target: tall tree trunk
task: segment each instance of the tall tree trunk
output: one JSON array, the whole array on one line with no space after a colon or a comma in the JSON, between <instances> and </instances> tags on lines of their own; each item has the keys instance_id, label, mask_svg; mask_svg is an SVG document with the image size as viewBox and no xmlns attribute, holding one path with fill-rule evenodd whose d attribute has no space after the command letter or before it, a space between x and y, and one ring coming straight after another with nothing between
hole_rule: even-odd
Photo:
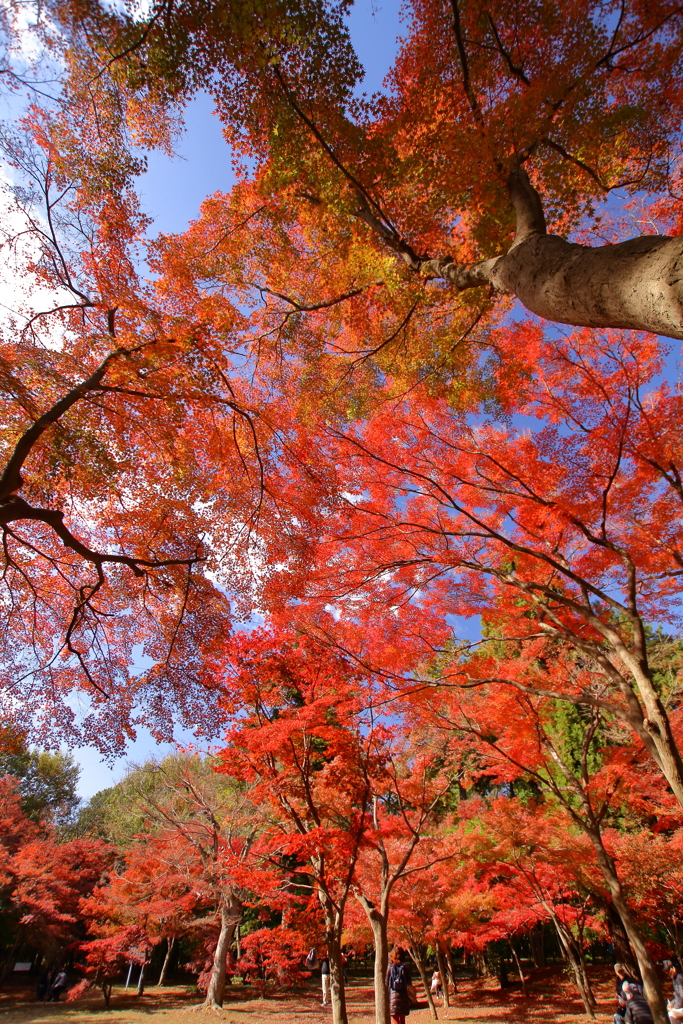
<instances>
[{"instance_id":1,"label":"tall tree trunk","mask_svg":"<svg viewBox=\"0 0 683 1024\"><path fill-rule=\"evenodd\" d=\"M455 968L455 963L452 949L449 942L445 942L445 952L448 971L451 983L453 987L453 994L455 995L458 993L457 980Z\"/></svg>"},{"instance_id":2,"label":"tall tree trunk","mask_svg":"<svg viewBox=\"0 0 683 1024\"><path fill-rule=\"evenodd\" d=\"M631 976L635 978L639 978L639 971L637 961L634 955L623 923L611 900L594 897L596 903L603 908L607 927L615 957L615 961L624 965Z\"/></svg>"},{"instance_id":3,"label":"tall tree trunk","mask_svg":"<svg viewBox=\"0 0 683 1024\"><path fill-rule=\"evenodd\" d=\"M145 979L148 963L145 959L141 966L137 989L137 996L142 997L144 993L145 985Z\"/></svg>"},{"instance_id":4,"label":"tall tree trunk","mask_svg":"<svg viewBox=\"0 0 683 1024\"><path fill-rule=\"evenodd\" d=\"M331 908L331 913L326 915L327 948L330 966L330 992L332 1016L332 1024L348 1024L343 973L343 964L341 944L341 924L335 911Z\"/></svg>"},{"instance_id":5,"label":"tall tree trunk","mask_svg":"<svg viewBox=\"0 0 683 1024\"><path fill-rule=\"evenodd\" d=\"M223 897L220 910L221 916L221 926L213 964L212 972L204 1002L197 1007L198 1010L209 1009L218 1009L222 1007L225 991L227 959L237 925L242 921L243 907L241 902L232 891L227 897Z\"/></svg>"},{"instance_id":6,"label":"tall tree trunk","mask_svg":"<svg viewBox=\"0 0 683 1024\"><path fill-rule=\"evenodd\" d=\"M435 945L435 951L443 994L443 1001L444 1007L450 1007L449 990L449 981L444 954L439 942L437 941Z\"/></svg>"},{"instance_id":7,"label":"tall tree trunk","mask_svg":"<svg viewBox=\"0 0 683 1024\"><path fill-rule=\"evenodd\" d=\"M626 899L624 891L614 861L605 849L598 829L587 830L595 850L598 863L610 891L614 907L618 913L636 956L643 982L644 994L650 1008L655 1024L670 1024L665 1001L656 968L647 949L644 939Z\"/></svg>"},{"instance_id":8,"label":"tall tree trunk","mask_svg":"<svg viewBox=\"0 0 683 1024\"><path fill-rule=\"evenodd\" d=\"M161 970L158 982L156 987L161 987L165 982L168 969L175 944L175 936L174 935L167 937L167 949Z\"/></svg>"},{"instance_id":9,"label":"tall tree trunk","mask_svg":"<svg viewBox=\"0 0 683 1024\"><path fill-rule=\"evenodd\" d=\"M526 981L520 960L512 938L507 939L515 962L522 987L525 998L528 994L527 990Z\"/></svg>"},{"instance_id":10,"label":"tall tree trunk","mask_svg":"<svg viewBox=\"0 0 683 1024\"><path fill-rule=\"evenodd\" d=\"M356 893L357 900L363 907L368 918L373 934L374 954L374 983L375 1005L375 1024L389 1024L390 1020L389 1005L389 995L386 983L389 958L386 905L378 910L373 903L360 893Z\"/></svg>"},{"instance_id":11,"label":"tall tree trunk","mask_svg":"<svg viewBox=\"0 0 683 1024\"><path fill-rule=\"evenodd\" d=\"M595 1020L596 1000L575 941L571 932L551 909L551 916L554 924L562 947L572 968L574 974L576 985L588 1016Z\"/></svg>"},{"instance_id":12,"label":"tall tree trunk","mask_svg":"<svg viewBox=\"0 0 683 1024\"><path fill-rule=\"evenodd\" d=\"M410 955L417 968L419 974L425 991L432 1019L438 1020L438 1015L431 992L421 948L418 944L411 944L409 948Z\"/></svg>"}]
</instances>

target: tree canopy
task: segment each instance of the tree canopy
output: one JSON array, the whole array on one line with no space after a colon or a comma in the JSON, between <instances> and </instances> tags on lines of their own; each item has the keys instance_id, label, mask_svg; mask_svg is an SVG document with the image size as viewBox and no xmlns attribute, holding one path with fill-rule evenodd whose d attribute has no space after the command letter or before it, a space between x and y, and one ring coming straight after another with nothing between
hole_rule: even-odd
<instances>
[{"instance_id":1,"label":"tree canopy","mask_svg":"<svg viewBox=\"0 0 683 1024\"><path fill-rule=\"evenodd\" d=\"M666 1024L665 1004L654 964L661 936L678 937L678 917L653 914L662 868L677 852L683 794L679 699L682 538L681 396L670 358L683 334L680 143L683 12L672 0L556 2L413 0L404 7L404 33L382 92L364 95L344 2L159 2L117 10L96 0L41 0L28 19L11 5L4 12L3 84L19 112L0 139L10 175L3 245L26 286L0 324L2 578L0 652L3 709L22 736L95 743L106 753L120 752L141 723L166 740L178 722L221 743L213 766L190 759L160 769L161 791L136 774L136 812L126 818L120 790L99 798L80 822L90 873L74 880L64 849L49 849L66 894L49 904L72 923L76 895L89 923L82 970L108 987L129 949L172 948L190 919L207 923L193 950L210 1006L221 1003L238 925L255 906L284 931L270 976L299 970L288 953L323 925L330 950L335 1024L346 1018L341 950L347 926L371 937L382 968L390 933L407 944L421 973L432 941L445 973L453 942L476 951L548 923L570 964L587 1013L595 1009L584 953L586 931L609 936L640 973L657 1024ZM200 89L210 94L234 160L235 184L207 198L185 232L156 236L135 191L148 149L171 152L189 101ZM9 832L34 850L20 868L17 838L6 845L7 891L19 942L33 919L24 883L56 837L38 833L19 795L24 769L12 754L4 796ZM528 843L534 814L548 823L541 851ZM244 963L262 958L265 940L254 928ZM629 870L628 850L642 850L646 875ZM40 767L44 775L68 777L67 761ZM463 885L477 914L456 896ZM149 918L135 916L140 892ZM387 1011L378 988L378 1024Z\"/></svg>"}]
</instances>

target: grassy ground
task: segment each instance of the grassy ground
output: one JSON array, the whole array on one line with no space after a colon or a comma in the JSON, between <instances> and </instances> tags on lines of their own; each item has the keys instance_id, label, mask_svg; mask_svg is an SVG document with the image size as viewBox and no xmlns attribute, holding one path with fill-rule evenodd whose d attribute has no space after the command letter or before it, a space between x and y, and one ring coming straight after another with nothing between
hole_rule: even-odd
<instances>
[{"instance_id":1,"label":"grassy ground","mask_svg":"<svg viewBox=\"0 0 683 1024\"><path fill-rule=\"evenodd\" d=\"M33 989L0 991L0 1024L152 1024L209 1024L221 1020L229 1024L330 1024L330 1010L320 1006L318 990L312 987L295 993L276 993L262 1000L250 987L235 986L228 994L222 1014L192 1012L198 1001L196 993L186 987L151 988L138 1000L133 990L114 989L110 1009L105 1008L101 994L93 994L73 1003L41 1004L35 1002ZM501 992L494 980L462 982L450 1008L438 1007L439 1019L467 1024L576 1024L585 1024L588 1020L571 984L557 968L534 972L529 982L527 999L518 987ZM370 1024L374 1020L372 987L366 981L352 980L348 992L349 1024ZM608 969L598 969L593 978L599 1002L597 1021L610 1021L613 1010L613 976ZM428 1024L431 1020L428 1009L411 1012L408 1024Z\"/></svg>"}]
</instances>

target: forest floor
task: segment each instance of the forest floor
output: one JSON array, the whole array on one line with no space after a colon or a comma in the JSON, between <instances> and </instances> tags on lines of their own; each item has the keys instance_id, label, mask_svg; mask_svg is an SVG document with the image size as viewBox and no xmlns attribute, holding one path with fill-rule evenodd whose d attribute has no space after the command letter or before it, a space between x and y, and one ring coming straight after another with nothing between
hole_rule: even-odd
<instances>
[{"instance_id":1,"label":"forest floor","mask_svg":"<svg viewBox=\"0 0 683 1024\"><path fill-rule=\"evenodd\" d=\"M219 1021L229 1024L326 1024L332 1020L330 1010L321 1006L317 988L274 994L263 999L249 986L235 986L229 989L222 1013L191 1013L200 1001L194 989L178 986L160 989L150 988L140 1000L132 989L114 988L110 1007L106 1008L99 992L70 1003L38 1004L33 990L14 988L0 992L0 1024L157 1024L212 1024ZM520 985L501 991L495 979L460 982L458 995L451 998L451 1008L438 1007L439 1020L459 1022L463 1024L586 1024L589 1020L568 977L557 967L541 971L533 971L528 982L528 996L524 997ZM347 990L349 1024L370 1024L374 1019L373 989L369 980L352 979ZM599 1004L597 1018L600 1022L611 1021L614 1010L614 976L609 968L595 968L591 974ZM427 1024L432 1020L427 1008L411 1011L408 1024Z\"/></svg>"}]
</instances>

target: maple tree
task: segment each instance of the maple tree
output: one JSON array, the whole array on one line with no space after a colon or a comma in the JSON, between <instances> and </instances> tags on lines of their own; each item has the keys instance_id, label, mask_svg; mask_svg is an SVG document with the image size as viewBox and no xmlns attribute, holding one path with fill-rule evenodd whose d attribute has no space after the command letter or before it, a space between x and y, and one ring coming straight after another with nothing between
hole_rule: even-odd
<instances>
[{"instance_id":1,"label":"maple tree","mask_svg":"<svg viewBox=\"0 0 683 1024\"><path fill-rule=\"evenodd\" d=\"M681 11L669 0L643 5L617 2L522 5L516 0L498 0L483 13L474 0L415 0L407 6L406 34L388 77L386 94L358 99L352 92L362 73L351 47L344 20L345 2L308 3L295 10L282 3L267 12L247 4L221 18L204 19L201 5L158 3L137 16L117 16L93 1L73 7L57 3L51 6L74 51L85 42L82 76L107 77L120 92L153 101L185 98L201 87L211 92L231 145L263 174L265 207L258 218L307 222L306 206L314 205L321 228L317 251L344 250L347 281L355 270L355 292L362 282L396 277L409 295L396 328L413 304L426 316L435 302L458 338L492 308L489 294L458 300L447 294L486 288L514 296L542 317L574 325L628 327L682 337L680 288L676 271L681 243L661 235L647 235L615 245L582 246L562 238L615 189L666 196L679 181ZM283 296L277 273L261 265L268 290ZM663 222L676 223L678 203L656 211ZM443 282L445 295L424 287L425 279ZM323 264L318 295L323 302L326 272ZM547 234L544 205L557 231ZM530 182L528 166L544 198ZM401 264L390 268L389 253ZM307 300L292 303L305 311Z\"/></svg>"},{"instance_id":2,"label":"maple tree","mask_svg":"<svg viewBox=\"0 0 683 1024\"><path fill-rule=\"evenodd\" d=\"M96 890L81 905L81 911L91 923L91 931L105 930L104 938L111 938L123 930L137 929L139 934L145 936L145 948L149 949L166 939L166 953L158 981L159 985L163 984L176 940L188 932L206 908L201 879L198 875L196 860L175 836L146 835L118 853L122 862Z\"/></svg>"},{"instance_id":3,"label":"maple tree","mask_svg":"<svg viewBox=\"0 0 683 1024\"><path fill-rule=\"evenodd\" d=\"M440 712L453 728L475 738L477 758L481 760L481 769L502 782L521 775L531 779L541 791L549 794L564 811L567 819L565 828L571 823L584 834L591 847L607 893L622 922L636 957L654 1019L666 1023L666 1007L655 965L617 864L604 833L608 825L612 808L617 801L651 807L658 798L667 812L667 795L661 794L656 772L648 774L643 765L643 749L609 740L609 722L598 708L585 712L577 744L568 730L558 730L554 720L555 701L520 694L514 686L497 689L492 702L490 693L478 688L451 699L449 711ZM567 939L562 929L557 928L562 940Z\"/></svg>"},{"instance_id":4,"label":"maple tree","mask_svg":"<svg viewBox=\"0 0 683 1024\"><path fill-rule=\"evenodd\" d=\"M3 392L8 400L2 452L3 622L0 638L4 688L14 695L7 708L26 735L94 742L109 750L120 749L142 720L160 737L170 737L174 714L195 727L218 731L209 666L219 651L235 614L248 616L255 589L254 549L275 563L299 558L297 531L281 528L292 517L303 524L315 511L314 484L298 478L298 456L282 443L289 430L287 406L239 372L243 311L211 301L186 320L180 296L140 276L141 236L148 224L132 191L131 177L141 166L127 153L127 124L113 101L106 108L31 109L22 126L24 135L5 138L5 150L22 182L14 188L4 247L17 248L27 278L38 291L38 310L29 295L2 325ZM288 480L288 459L297 479Z\"/></svg>"},{"instance_id":5,"label":"maple tree","mask_svg":"<svg viewBox=\"0 0 683 1024\"><path fill-rule=\"evenodd\" d=\"M366 713L366 701L373 682L341 657L324 651L313 641L285 630L258 630L247 636L235 636L223 674L226 707L234 722L219 770L248 784L251 800L267 809L259 845L270 858L292 857L307 880L290 886L314 897L322 913L327 954L330 962L331 1005L334 1024L345 1024L347 1017L343 978L342 939L346 907L356 884L356 870L371 822L373 776L383 768L383 726Z\"/></svg>"},{"instance_id":6,"label":"maple tree","mask_svg":"<svg viewBox=\"0 0 683 1024\"><path fill-rule=\"evenodd\" d=\"M673 682L663 679L650 621L674 622L680 593L677 434L669 428L679 409L680 396L661 381L662 353L657 343L628 336L582 334L552 338L523 325L500 332L500 345L524 367L523 379L511 378L503 360L499 376L501 393L515 385L503 408L525 415L535 428L507 427L458 416L444 399L422 392L418 403L406 397L352 427L321 426L321 450L340 467L337 488L352 498L343 503L318 544L319 569L309 577L307 614L323 634L378 670L393 673L398 690L415 688L415 667L420 685L431 685L418 668L435 648L456 656L440 676L446 686L485 685L486 679L505 678L521 691L609 711L631 729L683 803L682 763L665 697ZM514 656L503 670L495 657L458 664L458 648L448 615L482 616L491 647L509 644ZM544 658L554 659L559 643L567 652L566 669L550 681L543 672ZM539 347L520 355L515 342L521 331ZM324 608L336 607L338 623Z\"/></svg>"},{"instance_id":7,"label":"maple tree","mask_svg":"<svg viewBox=\"0 0 683 1024\"><path fill-rule=\"evenodd\" d=\"M193 3L117 13L94 2L49 4L30 31L63 63L62 92L51 101L39 98L5 148L24 184L47 200L49 231L39 228L36 203L20 197L37 250L27 262L36 279L64 297L7 331L7 386L14 412L7 436L4 505L8 629L22 638L21 676L61 682L46 717L59 715L62 730L78 728L62 690L81 685L92 703L85 734L103 736L93 720L109 718L116 744L136 720L125 690L152 696L152 707L173 693L182 715L203 705L199 663L222 642L230 610L217 578L246 602L253 599L253 547L227 582L224 567L234 567L234 537L258 539L259 555L273 567L303 558L319 491L292 438L288 387L310 405L363 412L381 384L427 379L466 405L492 382L477 360L482 343L502 351L496 331L510 304L495 302L482 283L518 296L533 310L563 323L651 328L680 337L676 242L655 234L619 245L583 247L546 232L538 189L558 233L586 227L586 240L611 230L607 213L591 236L591 211L615 187L652 197L650 221L675 224L679 206L658 201L677 183L680 12L673 3L523 6L502 0L481 17L477 4L424 0L414 3L386 95L362 100L353 93L362 72L350 46L343 2L241 8L214 19ZM182 102L201 86L210 89L242 170L232 194L213 198L185 237L158 240L145 248L158 280L145 282L138 271L144 220L131 186L143 166L135 145L170 147ZM505 328L509 357L530 344L527 330ZM140 646L157 664L145 673L130 672ZM8 76L30 87L8 51ZM28 31L5 16L7 32ZM169 727L158 714L153 726L163 735ZM287 360L303 362L289 376Z\"/></svg>"},{"instance_id":8,"label":"maple tree","mask_svg":"<svg viewBox=\"0 0 683 1024\"><path fill-rule=\"evenodd\" d=\"M67 995L67 1001L75 1001L87 992L91 985L100 987L106 1007L109 1008L114 981L118 979L125 967L132 963L140 964L143 970L149 948L144 931L134 926L117 929L113 934L77 944L80 952L84 959L80 967L86 977L70 989Z\"/></svg>"},{"instance_id":9,"label":"maple tree","mask_svg":"<svg viewBox=\"0 0 683 1024\"><path fill-rule=\"evenodd\" d=\"M389 935L393 891L408 878L413 885L415 875L430 869L437 863L450 861L454 855L445 839L445 799L453 784L452 766L448 762L445 745L432 744L426 736L420 741L415 734L407 743L404 724L399 733L399 743L394 736L384 747L382 771L372 773L372 812L357 865L354 894L366 913L373 934L374 960L375 1019L378 1024L389 1024L389 996L385 981L389 964Z\"/></svg>"},{"instance_id":10,"label":"maple tree","mask_svg":"<svg viewBox=\"0 0 683 1024\"><path fill-rule=\"evenodd\" d=\"M642 828L625 834L617 833L612 839L633 904L651 934L663 937L663 944L679 955L682 945L680 906L681 880L679 849L683 838L679 828L670 835L663 833L653 835L648 829Z\"/></svg>"},{"instance_id":11,"label":"maple tree","mask_svg":"<svg viewBox=\"0 0 683 1024\"><path fill-rule=\"evenodd\" d=\"M0 846L0 870L31 942L67 943L80 906L96 937L81 949L108 1002L113 979L132 950L205 928L207 1007L221 1006L234 933L247 901L284 915L280 928L259 928L244 938L242 962L262 978L298 979L311 921L323 919L332 972L333 1020L346 1021L340 944L351 902L364 906L375 941L376 1020L386 1022L385 964L388 936L407 941L425 983L425 946L433 946L445 982L449 935L476 951L510 946L538 921L552 921L589 1013L594 1004L583 957L584 930L606 928L633 944L656 1020L666 1018L646 938L665 935L679 945L677 872L664 886L661 866L675 862L679 839L652 832L679 828L683 794L676 639L652 628L677 629L681 590L681 398L665 381L667 349L641 330L683 339L680 269L683 221L680 136L683 15L674 0L588 2L413 0L385 93L365 98L345 19L349 4L332 0L206 6L191 0L115 10L94 0L46 0L29 27L2 13L9 40L2 81L31 94L32 103L1 144L17 178L4 240L34 290L1 326L0 385L7 402L0 471L3 574L0 679L19 727L119 750L141 721L168 738L175 715L204 732L230 728L216 778L185 763L160 768L146 799L144 842L122 834L119 868L81 904L102 868L105 848L84 839L64 844L27 822L12 782L0 794L8 838ZM209 90L236 160L237 185L207 200L186 233L144 241L149 224L134 193L142 146L170 150L189 96ZM484 804L444 811L440 798L469 775L479 779ZM231 625L257 608L273 613L274 628L232 638ZM425 724L451 733L448 765L421 746ZM483 636L469 643L455 636L457 617L482 618ZM51 60L60 68L51 98L32 73ZM530 814L542 806L547 835L530 850ZM535 804L495 789L533 782ZM457 868L437 864L458 843ZM537 318L582 329L550 332ZM232 778L230 800L216 794Z\"/></svg>"},{"instance_id":12,"label":"maple tree","mask_svg":"<svg viewBox=\"0 0 683 1024\"><path fill-rule=\"evenodd\" d=\"M470 834L473 879L470 885L486 908L480 929L500 929L506 938L519 929L529 930L537 920L551 920L572 970L586 1013L594 1019L597 1002L587 973L582 936L588 920L595 926L598 913L595 896L601 889L599 876L584 837L567 827L566 817L554 809L536 802L525 805L519 800L498 797L487 807L474 805L466 816L477 828ZM465 904L465 928L477 934L476 912L474 926L466 920L468 909ZM543 821L544 840L538 844L539 817ZM514 955L514 945L510 938L509 943Z\"/></svg>"},{"instance_id":13,"label":"maple tree","mask_svg":"<svg viewBox=\"0 0 683 1024\"><path fill-rule=\"evenodd\" d=\"M127 890L126 909L133 903L136 916L145 915L145 928L149 933L152 914L157 920L157 936L174 935L185 914L196 917L198 907L217 927L209 938L211 950L210 964L199 980L205 991L204 1008L221 1007L224 996L228 959L236 928L242 920L244 899L257 874L248 857L258 829L250 797L230 785L197 757L177 757L149 765L140 772L138 795L149 831L138 854L144 866L142 879L134 859L113 890L104 894L107 900L120 899L121 889ZM150 857L163 867L163 874L158 874ZM110 911L104 918L109 921L113 918Z\"/></svg>"},{"instance_id":14,"label":"maple tree","mask_svg":"<svg viewBox=\"0 0 683 1024\"><path fill-rule=\"evenodd\" d=\"M300 983L310 976L310 971L305 968L305 960L308 950L304 936L298 931L287 928L279 927L257 929L248 933L242 942L242 955L237 962L238 969L252 978L262 994L266 993L269 982L274 982L278 988Z\"/></svg>"},{"instance_id":15,"label":"maple tree","mask_svg":"<svg viewBox=\"0 0 683 1024\"><path fill-rule=\"evenodd\" d=\"M95 888L109 863L113 852L112 847L102 841L84 838L62 841L49 820L35 821L27 815L19 780L4 775L0 780L0 892L2 896L3 937L11 947L3 951L7 958L3 966L3 976L12 966L17 954L23 949L33 950L48 962L57 960L64 948L79 938L81 921L81 900Z\"/></svg>"}]
</instances>

